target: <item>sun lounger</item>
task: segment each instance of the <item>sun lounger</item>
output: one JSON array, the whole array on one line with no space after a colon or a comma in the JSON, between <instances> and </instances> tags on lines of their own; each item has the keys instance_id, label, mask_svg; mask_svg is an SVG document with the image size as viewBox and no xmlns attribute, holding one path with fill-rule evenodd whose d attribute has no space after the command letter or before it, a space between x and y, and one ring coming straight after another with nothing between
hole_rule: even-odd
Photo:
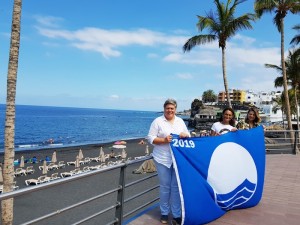
<instances>
[{"instance_id":1,"label":"sun lounger","mask_svg":"<svg viewBox=\"0 0 300 225\"><path fill-rule=\"evenodd\" d=\"M48 166L48 170L53 170L58 169L58 165L54 163L50 163Z\"/></svg>"},{"instance_id":2,"label":"sun lounger","mask_svg":"<svg viewBox=\"0 0 300 225\"><path fill-rule=\"evenodd\" d=\"M64 168L66 164L65 165L64 161L59 161L58 166L58 168Z\"/></svg>"},{"instance_id":3,"label":"sun lounger","mask_svg":"<svg viewBox=\"0 0 300 225\"><path fill-rule=\"evenodd\" d=\"M89 166L84 166L86 167L83 167L82 171L85 172L91 171L90 170Z\"/></svg>"},{"instance_id":4,"label":"sun lounger","mask_svg":"<svg viewBox=\"0 0 300 225\"><path fill-rule=\"evenodd\" d=\"M43 170L43 166L39 166L39 168L38 166L39 170ZM46 166L47 171L48 170L48 166Z\"/></svg>"},{"instance_id":5,"label":"sun lounger","mask_svg":"<svg viewBox=\"0 0 300 225\"><path fill-rule=\"evenodd\" d=\"M20 187L16 185L16 181L14 181L13 184L13 190L18 190L19 188Z\"/></svg>"},{"instance_id":6,"label":"sun lounger","mask_svg":"<svg viewBox=\"0 0 300 225\"><path fill-rule=\"evenodd\" d=\"M64 172L60 174L62 178L65 177L72 176L83 172L79 169L81 168L77 168L77 169L72 170L69 172Z\"/></svg>"},{"instance_id":7,"label":"sun lounger","mask_svg":"<svg viewBox=\"0 0 300 225\"><path fill-rule=\"evenodd\" d=\"M20 187L16 185L16 181L14 181L13 184L13 190L18 190L19 188ZM3 191L3 186L1 183L0 188L0 193L4 192Z\"/></svg>"},{"instance_id":8,"label":"sun lounger","mask_svg":"<svg viewBox=\"0 0 300 225\"><path fill-rule=\"evenodd\" d=\"M93 157L95 158L90 158L91 161L99 162L100 161L100 157Z\"/></svg>"},{"instance_id":9,"label":"sun lounger","mask_svg":"<svg viewBox=\"0 0 300 225\"><path fill-rule=\"evenodd\" d=\"M66 165L76 165L76 161L70 161L66 163L68 164Z\"/></svg>"},{"instance_id":10,"label":"sun lounger","mask_svg":"<svg viewBox=\"0 0 300 225\"><path fill-rule=\"evenodd\" d=\"M28 174L33 174L35 172L35 168L34 170L33 166L28 166L26 169L25 173Z\"/></svg>"},{"instance_id":11,"label":"sun lounger","mask_svg":"<svg viewBox=\"0 0 300 225\"><path fill-rule=\"evenodd\" d=\"M35 185L43 183L48 182L50 181L50 177L48 177L45 175L38 177L38 179L31 179L25 180L25 183L27 186L31 184L35 184Z\"/></svg>"},{"instance_id":12,"label":"sun lounger","mask_svg":"<svg viewBox=\"0 0 300 225\"><path fill-rule=\"evenodd\" d=\"M90 166L89 169L92 170L96 170L101 168L101 165L97 165L95 166Z\"/></svg>"},{"instance_id":13,"label":"sun lounger","mask_svg":"<svg viewBox=\"0 0 300 225\"><path fill-rule=\"evenodd\" d=\"M54 173L52 174L51 174L50 178L51 182L53 180L60 179L60 176L59 178L58 173Z\"/></svg>"},{"instance_id":14,"label":"sun lounger","mask_svg":"<svg viewBox=\"0 0 300 225\"><path fill-rule=\"evenodd\" d=\"M26 170L22 168L17 168L14 173L15 176L21 176L26 175Z\"/></svg>"},{"instance_id":15,"label":"sun lounger","mask_svg":"<svg viewBox=\"0 0 300 225\"><path fill-rule=\"evenodd\" d=\"M82 161L79 161L84 163L82 164L87 164L91 162L91 158L87 157Z\"/></svg>"}]
</instances>

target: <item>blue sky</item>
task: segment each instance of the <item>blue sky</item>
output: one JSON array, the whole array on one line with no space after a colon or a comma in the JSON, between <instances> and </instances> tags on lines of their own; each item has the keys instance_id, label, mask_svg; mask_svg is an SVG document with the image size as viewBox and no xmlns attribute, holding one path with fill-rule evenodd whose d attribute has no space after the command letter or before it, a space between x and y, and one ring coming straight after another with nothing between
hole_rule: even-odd
<instances>
[{"instance_id":1,"label":"blue sky","mask_svg":"<svg viewBox=\"0 0 300 225\"><path fill-rule=\"evenodd\" d=\"M16 104L118 109L124 109L160 111L166 98L175 98L178 102L178 110L189 109L193 100L200 97L205 90L212 89L216 94L224 89L221 64L221 50L216 43L199 46L188 53L183 53L182 47L189 38L200 33L196 29L197 15L204 15L215 7L212 0L98 0L81 1L77 0L47 0L39 1L28 0L23 1L20 49ZM264 68L265 63L280 65L280 35L272 22L273 14L264 16L253 25L254 29L240 32L226 44L227 72L229 88L259 91L281 90L274 88L274 80L278 75L274 70ZM0 103L6 103L6 86L13 1L3 1L0 7L0 78ZM285 27L285 44L288 51L290 39L298 33L290 28L299 23L299 16L288 14ZM240 5L236 17L246 12L253 12L253 0L249 0Z\"/></svg>"}]
</instances>

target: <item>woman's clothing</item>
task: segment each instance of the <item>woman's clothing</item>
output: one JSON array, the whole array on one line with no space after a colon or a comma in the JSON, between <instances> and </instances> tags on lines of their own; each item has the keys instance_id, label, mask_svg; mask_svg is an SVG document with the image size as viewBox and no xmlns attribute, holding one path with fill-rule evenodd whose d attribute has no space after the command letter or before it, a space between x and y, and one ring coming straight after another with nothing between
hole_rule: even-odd
<instances>
[{"instance_id":1,"label":"woman's clothing","mask_svg":"<svg viewBox=\"0 0 300 225\"><path fill-rule=\"evenodd\" d=\"M228 124L225 125L220 122L216 122L212 125L211 130L212 130L217 133L222 134L224 134L232 130L234 127Z\"/></svg>"},{"instance_id":2,"label":"woman's clothing","mask_svg":"<svg viewBox=\"0 0 300 225\"><path fill-rule=\"evenodd\" d=\"M175 171L173 165L169 168L161 164L154 160L158 174L159 181L160 185L159 196L160 194L160 206L161 214L164 215L168 215L170 211L171 211L174 218L178 218L181 217L181 205L179 192Z\"/></svg>"},{"instance_id":3,"label":"woman's clothing","mask_svg":"<svg viewBox=\"0 0 300 225\"><path fill-rule=\"evenodd\" d=\"M164 165L169 168L170 168L172 164L172 160L169 143L157 145L153 144L154 139L158 137L160 138L164 138L172 133L175 134L179 134L182 132L189 134L189 132L183 120L179 117L175 116L173 123L171 123L164 117L166 116L160 116L153 121L150 127L149 132L147 138L149 142L150 143L154 145L153 153L152 153L154 160L155 160L159 163Z\"/></svg>"},{"instance_id":4,"label":"woman's clothing","mask_svg":"<svg viewBox=\"0 0 300 225\"><path fill-rule=\"evenodd\" d=\"M255 128L260 125L258 123L254 123L252 127L250 127L250 124L245 122L245 120L240 120L242 121L239 121L236 127L238 127L236 128L240 130L247 129Z\"/></svg>"},{"instance_id":5,"label":"woman's clothing","mask_svg":"<svg viewBox=\"0 0 300 225\"><path fill-rule=\"evenodd\" d=\"M175 116L173 121L171 122L166 119L164 115L156 118L151 124L147 138L149 142L154 145L153 152L152 153L158 174L160 187L160 208L162 216L167 216L171 211L174 218L181 218L181 204L178 186L175 171L172 164L172 160L171 151L169 143L163 144L153 144L154 138L164 138L171 134L176 134L178 135L183 132L189 135L189 132L183 120L179 117Z\"/></svg>"}]
</instances>

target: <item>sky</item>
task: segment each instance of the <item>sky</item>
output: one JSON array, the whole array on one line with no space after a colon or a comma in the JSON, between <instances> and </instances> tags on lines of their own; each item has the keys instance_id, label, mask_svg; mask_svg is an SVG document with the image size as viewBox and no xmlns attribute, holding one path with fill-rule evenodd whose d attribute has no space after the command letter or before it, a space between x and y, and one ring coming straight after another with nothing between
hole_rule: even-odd
<instances>
[{"instance_id":1,"label":"sky","mask_svg":"<svg viewBox=\"0 0 300 225\"><path fill-rule=\"evenodd\" d=\"M196 29L197 15L205 16L210 10L216 11L212 0L90 0L86 1L72 0L23 0L21 24L21 38L17 84L16 104L89 108L116 109L152 111L162 111L164 101L168 98L175 98L178 103L178 111L190 109L193 99L200 99L204 91L211 89L217 94L224 89L221 60L221 50L216 42L195 47L189 52L184 53L182 47L191 36L209 33L205 30L201 33ZM254 29L241 31L227 41L226 56L226 66L229 89L261 91L279 91L274 86L274 80L279 75L275 70L264 68L265 63L280 65L280 35L272 21L274 14L265 14L261 19L252 24ZM0 104L6 104L6 87L13 5L13 1L3 1L0 6ZM300 22L299 15L288 14L285 20L285 47L287 52L290 47L289 42L298 33L291 28ZM254 0L249 0L239 5L235 17L240 16L244 13L253 13Z\"/></svg>"}]
</instances>

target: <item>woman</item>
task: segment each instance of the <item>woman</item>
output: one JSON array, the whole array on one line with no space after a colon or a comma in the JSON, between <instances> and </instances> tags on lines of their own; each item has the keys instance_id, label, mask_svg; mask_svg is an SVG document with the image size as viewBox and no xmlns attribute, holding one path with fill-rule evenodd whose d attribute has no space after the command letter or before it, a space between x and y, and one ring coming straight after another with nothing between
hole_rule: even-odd
<instances>
[{"instance_id":1,"label":"woman","mask_svg":"<svg viewBox=\"0 0 300 225\"><path fill-rule=\"evenodd\" d=\"M248 113L247 111L247 116L246 116L244 121L240 121L237 125L237 129L249 129L257 127L261 121L258 110L255 108L249 108Z\"/></svg>"},{"instance_id":2,"label":"woman","mask_svg":"<svg viewBox=\"0 0 300 225\"><path fill-rule=\"evenodd\" d=\"M158 174L159 181L160 187L160 197L161 223L166 224L168 223L168 216L171 211L173 218L173 224L181 224L181 205L179 191L175 172L172 161L171 152L169 144L172 140L172 134L177 134L181 138L185 138L190 136L187 128L183 120L175 115L176 113L177 104L175 100L171 99L167 99L164 104L164 115L157 118L151 124L147 138L149 142L154 145L153 152L152 153Z\"/></svg>"},{"instance_id":3,"label":"woman","mask_svg":"<svg viewBox=\"0 0 300 225\"><path fill-rule=\"evenodd\" d=\"M235 131L238 130L234 127L235 125L235 114L232 108L225 108L222 113L221 118L220 116L219 122L216 122L212 125L211 130L211 136L216 136L227 133L227 132L231 131Z\"/></svg>"}]
</instances>

